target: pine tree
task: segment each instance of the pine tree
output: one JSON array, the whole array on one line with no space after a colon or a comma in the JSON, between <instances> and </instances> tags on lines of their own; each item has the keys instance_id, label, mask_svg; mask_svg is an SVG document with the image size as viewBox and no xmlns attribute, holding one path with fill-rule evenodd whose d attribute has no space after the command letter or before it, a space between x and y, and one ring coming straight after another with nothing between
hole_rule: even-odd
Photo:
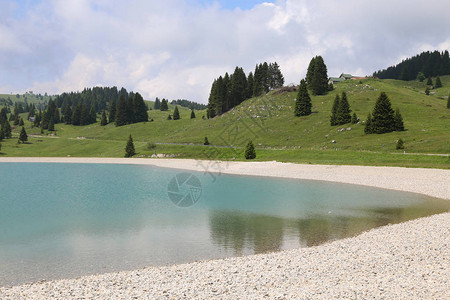
<instances>
[{"instance_id":1,"label":"pine tree","mask_svg":"<svg viewBox=\"0 0 450 300\"><path fill-rule=\"evenodd\" d=\"M340 98L338 94L336 94L333 104L332 109L332 114L330 118L330 125L333 126L338 125L337 120L337 113L340 103Z\"/></svg>"},{"instance_id":2,"label":"pine tree","mask_svg":"<svg viewBox=\"0 0 450 300\"><path fill-rule=\"evenodd\" d=\"M54 123L54 119L55 118L51 117L48 124L48 131L55 131L54 127L55 121Z\"/></svg>"},{"instance_id":3,"label":"pine tree","mask_svg":"<svg viewBox=\"0 0 450 300\"><path fill-rule=\"evenodd\" d=\"M307 87L306 82L303 78L300 83L299 89L296 101L295 108L295 116L306 116L311 114L311 109L312 105L311 103L311 99L307 90Z\"/></svg>"},{"instance_id":4,"label":"pine tree","mask_svg":"<svg viewBox=\"0 0 450 300\"><path fill-rule=\"evenodd\" d=\"M428 87L426 87L425 92L426 95L429 95L430 93L430 88Z\"/></svg>"},{"instance_id":5,"label":"pine tree","mask_svg":"<svg viewBox=\"0 0 450 300\"><path fill-rule=\"evenodd\" d=\"M398 150L400 150L405 148L404 146L404 142L401 138L397 141L396 148Z\"/></svg>"},{"instance_id":6,"label":"pine tree","mask_svg":"<svg viewBox=\"0 0 450 300\"><path fill-rule=\"evenodd\" d=\"M204 145L210 145L210 144L207 137L205 137L204 141Z\"/></svg>"},{"instance_id":7,"label":"pine tree","mask_svg":"<svg viewBox=\"0 0 450 300\"><path fill-rule=\"evenodd\" d=\"M133 140L131 134L130 134L126 145L125 152L125 157L128 158L134 156L136 154Z\"/></svg>"},{"instance_id":8,"label":"pine tree","mask_svg":"<svg viewBox=\"0 0 450 300\"><path fill-rule=\"evenodd\" d=\"M179 109L178 111L178 106L175 106L175 108L173 114L173 120L179 120L180 118Z\"/></svg>"},{"instance_id":9,"label":"pine tree","mask_svg":"<svg viewBox=\"0 0 450 300\"><path fill-rule=\"evenodd\" d=\"M390 132L396 130L395 116L389 99L385 92L382 92L376 102L372 115L372 133L380 134Z\"/></svg>"},{"instance_id":10,"label":"pine tree","mask_svg":"<svg viewBox=\"0 0 450 300\"><path fill-rule=\"evenodd\" d=\"M97 122L97 116L94 105L92 105L89 112L89 122L87 123L92 124Z\"/></svg>"},{"instance_id":11,"label":"pine tree","mask_svg":"<svg viewBox=\"0 0 450 300\"><path fill-rule=\"evenodd\" d=\"M193 109L192 111L191 109L191 114L190 118L192 119L196 118L196 116Z\"/></svg>"},{"instance_id":12,"label":"pine tree","mask_svg":"<svg viewBox=\"0 0 450 300\"><path fill-rule=\"evenodd\" d=\"M254 145L253 144L250 140L246 146L245 153L245 158L248 159L254 159L256 158L256 154Z\"/></svg>"},{"instance_id":13,"label":"pine tree","mask_svg":"<svg viewBox=\"0 0 450 300\"><path fill-rule=\"evenodd\" d=\"M428 77L428 79L426 85L430 85L431 86L432 85L432 81L431 77Z\"/></svg>"},{"instance_id":14,"label":"pine tree","mask_svg":"<svg viewBox=\"0 0 450 300\"><path fill-rule=\"evenodd\" d=\"M25 125L22 117L21 119L20 117L19 126L24 126Z\"/></svg>"},{"instance_id":15,"label":"pine tree","mask_svg":"<svg viewBox=\"0 0 450 300\"><path fill-rule=\"evenodd\" d=\"M337 109L336 118L336 123L337 125L341 125L346 124L351 122L351 112L347 97L345 92L342 92L341 98L339 102L339 105Z\"/></svg>"},{"instance_id":16,"label":"pine tree","mask_svg":"<svg viewBox=\"0 0 450 300\"><path fill-rule=\"evenodd\" d=\"M109 113L109 123L113 123L115 122L117 106L117 103L115 99L114 99L110 102Z\"/></svg>"},{"instance_id":17,"label":"pine tree","mask_svg":"<svg viewBox=\"0 0 450 300\"><path fill-rule=\"evenodd\" d=\"M308 88L311 88L311 86L313 75L315 72L316 61L316 57L313 57L310 62L307 70L306 79L307 84Z\"/></svg>"},{"instance_id":18,"label":"pine tree","mask_svg":"<svg viewBox=\"0 0 450 300\"><path fill-rule=\"evenodd\" d=\"M154 103L154 108L155 110L159 110L160 108L161 102L157 96Z\"/></svg>"},{"instance_id":19,"label":"pine tree","mask_svg":"<svg viewBox=\"0 0 450 300\"><path fill-rule=\"evenodd\" d=\"M442 83L439 76L436 77L435 88L439 88L442 87Z\"/></svg>"},{"instance_id":20,"label":"pine tree","mask_svg":"<svg viewBox=\"0 0 450 300\"><path fill-rule=\"evenodd\" d=\"M67 124L72 124L72 115L73 113L69 104L66 104L66 108L65 106L63 117L64 115L64 123Z\"/></svg>"},{"instance_id":21,"label":"pine tree","mask_svg":"<svg viewBox=\"0 0 450 300\"><path fill-rule=\"evenodd\" d=\"M170 113L167 118L167 120L172 120L172 117Z\"/></svg>"},{"instance_id":22,"label":"pine tree","mask_svg":"<svg viewBox=\"0 0 450 300\"><path fill-rule=\"evenodd\" d=\"M1 142L4 138L5 140L5 134L3 128L3 126L1 126L0 129L0 140Z\"/></svg>"},{"instance_id":23,"label":"pine tree","mask_svg":"<svg viewBox=\"0 0 450 300\"><path fill-rule=\"evenodd\" d=\"M72 125L81 125L81 113L82 107L81 109L81 104L79 103L80 104L76 105L73 111L71 119L72 123Z\"/></svg>"},{"instance_id":24,"label":"pine tree","mask_svg":"<svg viewBox=\"0 0 450 300\"><path fill-rule=\"evenodd\" d=\"M252 72L250 72L247 78L247 84L246 99L248 99L252 97L253 96L254 82L254 77Z\"/></svg>"},{"instance_id":25,"label":"pine tree","mask_svg":"<svg viewBox=\"0 0 450 300\"><path fill-rule=\"evenodd\" d=\"M81 107L80 121L80 125L88 125L90 122L90 115L88 110L85 104L82 104Z\"/></svg>"},{"instance_id":26,"label":"pine tree","mask_svg":"<svg viewBox=\"0 0 450 300\"><path fill-rule=\"evenodd\" d=\"M317 56L311 60L310 65L313 63L313 67L308 69L307 78L307 82L309 79L308 86L310 88L313 95L325 95L328 90L328 81L327 68L322 57L321 56Z\"/></svg>"},{"instance_id":27,"label":"pine tree","mask_svg":"<svg viewBox=\"0 0 450 300\"><path fill-rule=\"evenodd\" d=\"M21 141L23 143L28 140L27 134L24 127L22 125L22 127L19 137L19 142Z\"/></svg>"},{"instance_id":28,"label":"pine tree","mask_svg":"<svg viewBox=\"0 0 450 300\"><path fill-rule=\"evenodd\" d=\"M394 130L397 131L403 131L405 130L404 126L403 119L400 113L400 111L398 108L395 110L394 121Z\"/></svg>"},{"instance_id":29,"label":"pine tree","mask_svg":"<svg viewBox=\"0 0 450 300\"><path fill-rule=\"evenodd\" d=\"M366 134L370 134L374 133L372 121L372 117L371 113L369 113L367 118L365 126L364 131Z\"/></svg>"},{"instance_id":30,"label":"pine tree","mask_svg":"<svg viewBox=\"0 0 450 300\"><path fill-rule=\"evenodd\" d=\"M352 116L351 123L354 124L358 123L358 118L355 112Z\"/></svg>"},{"instance_id":31,"label":"pine tree","mask_svg":"<svg viewBox=\"0 0 450 300\"><path fill-rule=\"evenodd\" d=\"M5 120L3 127L4 134L5 138L11 138L12 136L12 132L10 124L8 120Z\"/></svg>"},{"instance_id":32,"label":"pine tree","mask_svg":"<svg viewBox=\"0 0 450 300\"><path fill-rule=\"evenodd\" d=\"M162 99L160 107L161 112L162 111L167 111L168 109L168 104L166 99Z\"/></svg>"},{"instance_id":33,"label":"pine tree","mask_svg":"<svg viewBox=\"0 0 450 300\"><path fill-rule=\"evenodd\" d=\"M450 94L449 94L447 102L447 108L450 109Z\"/></svg>"},{"instance_id":34,"label":"pine tree","mask_svg":"<svg viewBox=\"0 0 450 300\"><path fill-rule=\"evenodd\" d=\"M135 122L147 122L148 120L147 106L145 104L143 97L138 93L137 92L134 96L134 100L133 105L134 103L135 118Z\"/></svg>"},{"instance_id":35,"label":"pine tree","mask_svg":"<svg viewBox=\"0 0 450 300\"><path fill-rule=\"evenodd\" d=\"M122 126L128 124L128 107L127 100L124 94L121 94L118 101L116 109L115 124L117 126Z\"/></svg>"},{"instance_id":36,"label":"pine tree","mask_svg":"<svg viewBox=\"0 0 450 300\"><path fill-rule=\"evenodd\" d=\"M103 112L102 113L100 125L102 126L106 126L108 123L106 113L103 109Z\"/></svg>"}]
</instances>

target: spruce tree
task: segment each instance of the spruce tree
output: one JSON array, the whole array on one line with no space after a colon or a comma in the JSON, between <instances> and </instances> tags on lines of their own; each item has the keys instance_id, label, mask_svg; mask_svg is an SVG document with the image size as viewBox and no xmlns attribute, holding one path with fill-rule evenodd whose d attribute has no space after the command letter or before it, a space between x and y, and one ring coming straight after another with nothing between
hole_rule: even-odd
<instances>
[{"instance_id":1,"label":"spruce tree","mask_svg":"<svg viewBox=\"0 0 450 300\"><path fill-rule=\"evenodd\" d=\"M80 123L81 117L81 113L82 107L81 109L81 104L79 104L74 108L71 119L73 125L81 125L81 121Z\"/></svg>"},{"instance_id":2,"label":"spruce tree","mask_svg":"<svg viewBox=\"0 0 450 300\"><path fill-rule=\"evenodd\" d=\"M355 112L352 116L351 123L354 124L358 123L358 118Z\"/></svg>"},{"instance_id":3,"label":"spruce tree","mask_svg":"<svg viewBox=\"0 0 450 300\"><path fill-rule=\"evenodd\" d=\"M133 140L131 134L130 134L126 145L125 152L125 157L128 158L134 156L136 154Z\"/></svg>"},{"instance_id":4,"label":"spruce tree","mask_svg":"<svg viewBox=\"0 0 450 300\"><path fill-rule=\"evenodd\" d=\"M330 118L330 125L333 126L338 125L337 122L337 111L339 107L340 103L340 98L338 94L336 94L333 104L332 109L332 114Z\"/></svg>"},{"instance_id":5,"label":"spruce tree","mask_svg":"<svg viewBox=\"0 0 450 300\"><path fill-rule=\"evenodd\" d=\"M401 138L397 141L396 145L396 149L399 150L406 148L404 146L404 142Z\"/></svg>"},{"instance_id":6,"label":"spruce tree","mask_svg":"<svg viewBox=\"0 0 450 300\"><path fill-rule=\"evenodd\" d=\"M403 119L400 113L400 110L397 108L395 112L394 119L394 124L395 122L394 129L396 131L403 131L405 130L404 126Z\"/></svg>"},{"instance_id":7,"label":"spruce tree","mask_svg":"<svg viewBox=\"0 0 450 300\"><path fill-rule=\"evenodd\" d=\"M191 114L190 118L192 119L196 118L194 111L195 110L191 110Z\"/></svg>"},{"instance_id":8,"label":"spruce tree","mask_svg":"<svg viewBox=\"0 0 450 300\"><path fill-rule=\"evenodd\" d=\"M90 115L88 110L85 104L82 104L81 107L80 121L80 125L86 125L90 124Z\"/></svg>"},{"instance_id":9,"label":"spruce tree","mask_svg":"<svg viewBox=\"0 0 450 300\"><path fill-rule=\"evenodd\" d=\"M21 119L20 117L19 126L24 126L25 125L22 117Z\"/></svg>"},{"instance_id":10,"label":"spruce tree","mask_svg":"<svg viewBox=\"0 0 450 300\"><path fill-rule=\"evenodd\" d=\"M54 124L54 119L55 118L51 117L48 124L48 131L55 131L54 126L55 122Z\"/></svg>"},{"instance_id":11,"label":"spruce tree","mask_svg":"<svg viewBox=\"0 0 450 300\"><path fill-rule=\"evenodd\" d=\"M210 145L210 144L207 137L205 137L204 141L204 145Z\"/></svg>"},{"instance_id":12,"label":"spruce tree","mask_svg":"<svg viewBox=\"0 0 450 300\"><path fill-rule=\"evenodd\" d=\"M134 100L133 105L134 103L135 118L135 122L147 122L148 120L147 106L145 104L143 97L138 93L137 92L134 96Z\"/></svg>"},{"instance_id":13,"label":"spruce tree","mask_svg":"<svg viewBox=\"0 0 450 300\"><path fill-rule=\"evenodd\" d=\"M5 134L3 128L3 126L1 126L0 129L0 140L1 142L4 138L5 140Z\"/></svg>"},{"instance_id":14,"label":"spruce tree","mask_svg":"<svg viewBox=\"0 0 450 300\"><path fill-rule=\"evenodd\" d=\"M307 87L306 82L303 78L300 83L299 89L296 101L295 108L295 116L306 116L311 114L311 109L312 105L311 103L311 99L307 90Z\"/></svg>"},{"instance_id":15,"label":"spruce tree","mask_svg":"<svg viewBox=\"0 0 450 300\"><path fill-rule=\"evenodd\" d=\"M2 148L2 144L0 142L0 152ZM1 138L0 140L1 142Z\"/></svg>"},{"instance_id":16,"label":"spruce tree","mask_svg":"<svg viewBox=\"0 0 450 300\"><path fill-rule=\"evenodd\" d=\"M162 111L167 111L168 109L168 104L166 99L162 99L160 107L161 112Z\"/></svg>"},{"instance_id":17,"label":"spruce tree","mask_svg":"<svg viewBox=\"0 0 450 300\"><path fill-rule=\"evenodd\" d=\"M11 138L12 136L12 132L10 124L8 120L5 120L3 127L4 134L5 138Z\"/></svg>"},{"instance_id":18,"label":"spruce tree","mask_svg":"<svg viewBox=\"0 0 450 300\"><path fill-rule=\"evenodd\" d=\"M311 85L314 72L315 74L316 57L313 57L310 62L307 70L306 79L307 85L310 89L311 87Z\"/></svg>"},{"instance_id":19,"label":"spruce tree","mask_svg":"<svg viewBox=\"0 0 450 300\"><path fill-rule=\"evenodd\" d=\"M341 125L346 124L351 122L351 112L347 97L345 92L342 92L341 98L339 102L339 105L337 109L336 118L336 123L337 125Z\"/></svg>"},{"instance_id":20,"label":"spruce tree","mask_svg":"<svg viewBox=\"0 0 450 300\"><path fill-rule=\"evenodd\" d=\"M106 126L108 123L106 113L103 109L103 112L102 113L100 125L102 126Z\"/></svg>"},{"instance_id":21,"label":"spruce tree","mask_svg":"<svg viewBox=\"0 0 450 300\"><path fill-rule=\"evenodd\" d=\"M114 99L110 102L109 113L109 123L114 123L115 121L117 105L117 103L115 99Z\"/></svg>"},{"instance_id":22,"label":"spruce tree","mask_svg":"<svg viewBox=\"0 0 450 300\"><path fill-rule=\"evenodd\" d=\"M430 93L430 88L428 87L426 87L425 92L426 95L429 95Z\"/></svg>"},{"instance_id":23,"label":"spruce tree","mask_svg":"<svg viewBox=\"0 0 450 300\"><path fill-rule=\"evenodd\" d=\"M439 76L436 77L435 88L439 88L442 87L442 83Z\"/></svg>"},{"instance_id":24,"label":"spruce tree","mask_svg":"<svg viewBox=\"0 0 450 300\"><path fill-rule=\"evenodd\" d=\"M19 137L19 142L21 141L23 143L28 140L27 134L24 127L22 125L22 127Z\"/></svg>"},{"instance_id":25,"label":"spruce tree","mask_svg":"<svg viewBox=\"0 0 450 300\"><path fill-rule=\"evenodd\" d=\"M69 104L66 104L66 108L65 106L63 117L64 115L64 123L67 124L72 124L72 113L73 115L71 108Z\"/></svg>"},{"instance_id":26,"label":"spruce tree","mask_svg":"<svg viewBox=\"0 0 450 300\"><path fill-rule=\"evenodd\" d=\"M173 113L173 120L179 120L180 118L180 116L179 111L177 106L176 105Z\"/></svg>"},{"instance_id":27,"label":"spruce tree","mask_svg":"<svg viewBox=\"0 0 450 300\"><path fill-rule=\"evenodd\" d=\"M391 107L391 103L388 97L385 92L382 92L376 102L372 115L372 132L375 133L380 134L394 131L396 128L395 117L393 109Z\"/></svg>"},{"instance_id":28,"label":"spruce tree","mask_svg":"<svg viewBox=\"0 0 450 300\"><path fill-rule=\"evenodd\" d=\"M254 145L253 144L250 140L246 146L245 153L245 158L248 159L254 159L256 158L256 154Z\"/></svg>"},{"instance_id":29,"label":"spruce tree","mask_svg":"<svg viewBox=\"0 0 450 300\"><path fill-rule=\"evenodd\" d=\"M161 102L157 96L154 103L154 108L155 110L159 110L160 108Z\"/></svg>"},{"instance_id":30,"label":"spruce tree","mask_svg":"<svg viewBox=\"0 0 450 300\"><path fill-rule=\"evenodd\" d=\"M447 102L447 108L450 109L450 94L449 94Z\"/></svg>"},{"instance_id":31,"label":"spruce tree","mask_svg":"<svg viewBox=\"0 0 450 300\"><path fill-rule=\"evenodd\" d=\"M122 126L128 124L128 106L127 102L128 102L124 94L121 94L119 100L117 104L115 120L115 125L118 126Z\"/></svg>"},{"instance_id":32,"label":"spruce tree","mask_svg":"<svg viewBox=\"0 0 450 300\"><path fill-rule=\"evenodd\" d=\"M370 134L374 133L372 121L372 117L371 113L369 113L367 118L365 126L364 131L366 134Z\"/></svg>"},{"instance_id":33,"label":"spruce tree","mask_svg":"<svg viewBox=\"0 0 450 300\"><path fill-rule=\"evenodd\" d=\"M92 105L89 112L89 124L92 124L97 122L97 116L94 105Z\"/></svg>"},{"instance_id":34,"label":"spruce tree","mask_svg":"<svg viewBox=\"0 0 450 300\"><path fill-rule=\"evenodd\" d=\"M431 77L428 77L428 79L426 85L430 85L431 86L432 85L432 81Z\"/></svg>"},{"instance_id":35,"label":"spruce tree","mask_svg":"<svg viewBox=\"0 0 450 300\"><path fill-rule=\"evenodd\" d=\"M315 61L314 62L314 66L312 69L312 74L309 74L310 80L310 84L308 81L308 87L310 88L313 95L325 95L328 90L328 81L327 68L322 57L317 55L311 62ZM308 72L310 72L310 70L308 67ZM307 75L308 78L308 73Z\"/></svg>"}]
</instances>

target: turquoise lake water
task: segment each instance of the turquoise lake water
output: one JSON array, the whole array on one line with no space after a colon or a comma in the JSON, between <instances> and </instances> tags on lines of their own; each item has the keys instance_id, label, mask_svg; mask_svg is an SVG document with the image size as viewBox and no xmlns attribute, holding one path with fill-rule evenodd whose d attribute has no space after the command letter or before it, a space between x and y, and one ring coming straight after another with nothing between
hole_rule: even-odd
<instances>
[{"instance_id":1,"label":"turquoise lake water","mask_svg":"<svg viewBox=\"0 0 450 300\"><path fill-rule=\"evenodd\" d=\"M415 194L327 182L210 174L136 165L32 163L0 163L0 286L13 285L33 281L75 277L83 275L202 260L312 246L333 240L355 235L371 228L447 211L450 209L449 201L435 199Z\"/></svg>"}]
</instances>

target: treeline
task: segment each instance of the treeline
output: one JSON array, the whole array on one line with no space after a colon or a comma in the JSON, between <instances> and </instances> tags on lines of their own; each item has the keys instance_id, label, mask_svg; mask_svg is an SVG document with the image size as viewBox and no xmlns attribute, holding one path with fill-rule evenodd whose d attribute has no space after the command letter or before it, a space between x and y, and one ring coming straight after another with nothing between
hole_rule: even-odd
<instances>
[{"instance_id":1,"label":"treeline","mask_svg":"<svg viewBox=\"0 0 450 300\"><path fill-rule=\"evenodd\" d=\"M284 82L284 78L277 63L269 63L265 62L256 66L253 74L251 71L247 77L242 67L236 67L233 74L229 75L228 73L214 80L208 101L207 117L211 118L224 113L243 102L243 101L252 97L259 96L272 90L283 86Z\"/></svg>"},{"instance_id":2,"label":"treeline","mask_svg":"<svg viewBox=\"0 0 450 300\"><path fill-rule=\"evenodd\" d=\"M172 100L171 105L180 105L180 106L188 108L192 110L202 110L207 108L207 105L194 102L184 99L179 99L175 100Z\"/></svg>"},{"instance_id":3,"label":"treeline","mask_svg":"<svg viewBox=\"0 0 450 300\"><path fill-rule=\"evenodd\" d=\"M382 79L388 79L411 80L419 79L419 77L434 77L440 75L450 75L450 60L449 53L446 49L443 53L436 51L432 52L428 51L407 59L396 65L373 73L373 76Z\"/></svg>"}]
</instances>

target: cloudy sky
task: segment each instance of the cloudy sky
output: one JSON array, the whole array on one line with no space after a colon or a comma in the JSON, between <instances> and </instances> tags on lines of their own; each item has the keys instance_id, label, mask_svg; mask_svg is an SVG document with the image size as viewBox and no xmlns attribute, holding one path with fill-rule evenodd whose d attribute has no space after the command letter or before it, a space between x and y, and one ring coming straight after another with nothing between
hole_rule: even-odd
<instances>
[{"instance_id":1,"label":"cloudy sky","mask_svg":"<svg viewBox=\"0 0 450 300\"><path fill-rule=\"evenodd\" d=\"M241 65L247 73L253 70L256 63L278 61L287 83L297 83L304 77L308 63L313 56L322 55L328 67L328 76L336 76L343 72L358 75L367 75L426 50L450 50L450 0L379 0L375 1L357 0L275 0L271 1L203 0L0 0L0 93L21 93L28 91L53 94L100 85L123 87L140 93L150 101L157 96L172 99L182 98L206 104L213 79Z\"/></svg>"}]
</instances>

